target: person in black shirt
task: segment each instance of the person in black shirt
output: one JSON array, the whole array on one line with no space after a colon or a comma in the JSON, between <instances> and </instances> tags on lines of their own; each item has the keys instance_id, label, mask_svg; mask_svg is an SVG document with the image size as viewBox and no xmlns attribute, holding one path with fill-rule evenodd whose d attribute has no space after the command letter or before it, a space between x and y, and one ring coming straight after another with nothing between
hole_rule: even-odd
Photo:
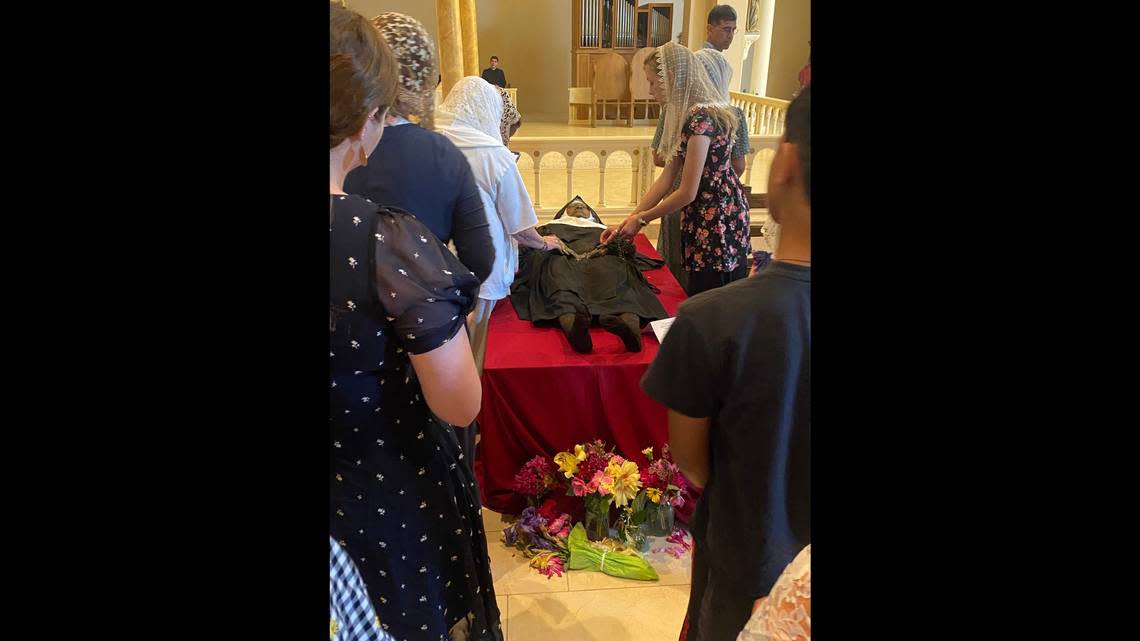
<instances>
[{"instance_id":1,"label":"person in black shirt","mask_svg":"<svg viewBox=\"0 0 1140 641\"><path fill-rule=\"evenodd\" d=\"M782 226L774 262L754 276L696 295L683 303L641 385L645 393L668 408L669 444L677 463L690 480L704 489L691 524L695 545L685 641L734 641L750 616L757 599L767 596L783 570L810 541L810 409L811 297L810 114L810 85L790 104L786 117L786 134L773 161L768 179L770 215Z\"/></svg>"},{"instance_id":2,"label":"person in black shirt","mask_svg":"<svg viewBox=\"0 0 1140 641\"><path fill-rule=\"evenodd\" d=\"M503 88L507 87L504 70L498 68L499 60L498 56L491 56L490 61L490 67L483 70L480 77L492 84Z\"/></svg>"}]
</instances>

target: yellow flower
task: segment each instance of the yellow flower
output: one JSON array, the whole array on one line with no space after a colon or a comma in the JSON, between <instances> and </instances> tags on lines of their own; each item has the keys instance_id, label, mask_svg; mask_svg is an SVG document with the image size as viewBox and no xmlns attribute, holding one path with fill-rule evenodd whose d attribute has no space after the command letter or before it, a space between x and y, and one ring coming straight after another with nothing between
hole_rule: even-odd
<instances>
[{"instance_id":1,"label":"yellow flower","mask_svg":"<svg viewBox=\"0 0 1140 641\"><path fill-rule=\"evenodd\" d=\"M619 465L613 462L607 466L605 474L613 479L613 492L616 506L623 507L633 500L641 487L640 473L635 462L625 461Z\"/></svg>"},{"instance_id":2,"label":"yellow flower","mask_svg":"<svg viewBox=\"0 0 1140 641\"><path fill-rule=\"evenodd\" d=\"M653 453L653 447L651 446L652 447L648 447L641 451L647 458L652 459Z\"/></svg>"},{"instance_id":3,"label":"yellow flower","mask_svg":"<svg viewBox=\"0 0 1140 641\"><path fill-rule=\"evenodd\" d=\"M336 619L330 617L330 641L335 638L338 629L338 625Z\"/></svg>"},{"instance_id":4,"label":"yellow flower","mask_svg":"<svg viewBox=\"0 0 1140 641\"><path fill-rule=\"evenodd\" d=\"M571 478L577 472L578 466L578 460L575 455L568 452L559 452L554 458L555 462L563 472L566 478Z\"/></svg>"},{"instance_id":5,"label":"yellow flower","mask_svg":"<svg viewBox=\"0 0 1140 641\"><path fill-rule=\"evenodd\" d=\"M587 453L582 445L575 445L574 452L576 460L580 462L585 460L587 457Z\"/></svg>"},{"instance_id":6,"label":"yellow flower","mask_svg":"<svg viewBox=\"0 0 1140 641\"><path fill-rule=\"evenodd\" d=\"M655 504L659 504L662 497L662 493L659 489L650 487L645 489L645 491L648 498Z\"/></svg>"}]
</instances>

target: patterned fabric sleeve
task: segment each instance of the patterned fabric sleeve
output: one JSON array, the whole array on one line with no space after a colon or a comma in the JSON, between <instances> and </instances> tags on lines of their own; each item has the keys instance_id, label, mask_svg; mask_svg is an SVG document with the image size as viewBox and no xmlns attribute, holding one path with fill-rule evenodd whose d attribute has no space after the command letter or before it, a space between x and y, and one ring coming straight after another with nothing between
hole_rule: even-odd
<instances>
[{"instance_id":1,"label":"patterned fabric sleeve","mask_svg":"<svg viewBox=\"0 0 1140 641\"><path fill-rule=\"evenodd\" d=\"M703 135L711 138L717 134L716 125L706 110L699 108L694 108L684 126L682 132L686 138L693 135Z\"/></svg>"},{"instance_id":2,"label":"patterned fabric sleeve","mask_svg":"<svg viewBox=\"0 0 1140 641\"><path fill-rule=\"evenodd\" d=\"M734 158L745 156L750 152L749 135L747 122L743 113L738 107L732 107L738 118L738 126L736 134L736 139L731 151L731 157Z\"/></svg>"},{"instance_id":3,"label":"patterned fabric sleeve","mask_svg":"<svg viewBox=\"0 0 1140 641\"><path fill-rule=\"evenodd\" d=\"M410 354L429 353L454 337L464 326L466 316L474 306L480 282L430 231L410 214L396 208L381 208L375 232L373 268L377 295L395 329L397 338Z\"/></svg>"}]
</instances>

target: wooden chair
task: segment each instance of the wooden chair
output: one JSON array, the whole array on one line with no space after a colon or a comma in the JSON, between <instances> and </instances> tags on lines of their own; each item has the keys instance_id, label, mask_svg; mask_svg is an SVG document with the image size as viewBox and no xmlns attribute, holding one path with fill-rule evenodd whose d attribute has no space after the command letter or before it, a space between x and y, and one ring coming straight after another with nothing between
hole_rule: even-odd
<instances>
[{"instance_id":1,"label":"wooden chair","mask_svg":"<svg viewBox=\"0 0 1140 641\"><path fill-rule=\"evenodd\" d=\"M612 120L615 122L621 119L622 106L628 102L627 96L629 89L629 66L624 57L614 51L604 55L595 57L592 84L594 102L600 104L600 111L595 120L610 121L608 114L608 106L613 103L617 112Z\"/></svg>"},{"instance_id":2,"label":"wooden chair","mask_svg":"<svg viewBox=\"0 0 1140 641\"><path fill-rule=\"evenodd\" d=\"M635 53L630 63L629 86L629 113L628 126L633 128L637 106L644 106L645 121L650 120L650 113L657 105L650 92L649 84L643 71L645 60L655 51L655 47L644 47Z\"/></svg>"},{"instance_id":3,"label":"wooden chair","mask_svg":"<svg viewBox=\"0 0 1140 641\"><path fill-rule=\"evenodd\" d=\"M592 87L572 87L568 89L569 93L569 107L568 124L572 125L577 124L587 124L592 128L595 123L595 106ZM584 121L576 117L576 107L588 107L588 118Z\"/></svg>"}]
</instances>

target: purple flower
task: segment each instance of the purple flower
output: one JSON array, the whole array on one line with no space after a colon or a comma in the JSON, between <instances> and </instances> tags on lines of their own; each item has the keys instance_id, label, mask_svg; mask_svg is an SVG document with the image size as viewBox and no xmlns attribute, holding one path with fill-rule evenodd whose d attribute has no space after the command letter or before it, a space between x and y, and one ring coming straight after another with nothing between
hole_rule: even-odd
<instances>
[{"instance_id":1,"label":"purple flower","mask_svg":"<svg viewBox=\"0 0 1140 641\"><path fill-rule=\"evenodd\" d=\"M532 547L536 549L547 550L554 550L555 547L551 541L544 536L538 535L532 540Z\"/></svg>"}]
</instances>

